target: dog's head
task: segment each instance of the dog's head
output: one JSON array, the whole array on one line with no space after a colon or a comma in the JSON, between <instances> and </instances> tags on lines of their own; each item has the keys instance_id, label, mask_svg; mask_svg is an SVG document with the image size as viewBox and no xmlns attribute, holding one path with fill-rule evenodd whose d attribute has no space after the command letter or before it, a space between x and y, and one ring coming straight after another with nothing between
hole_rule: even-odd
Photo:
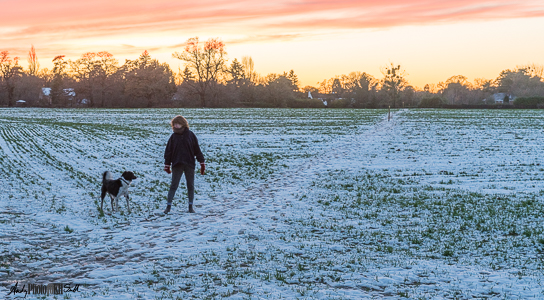
<instances>
[{"instance_id":1,"label":"dog's head","mask_svg":"<svg viewBox=\"0 0 544 300\"><path fill-rule=\"evenodd\" d=\"M134 173L130 171L126 171L120 176L122 177L126 180L128 181L132 181L133 180L138 178L134 175Z\"/></svg>"}]
</instances>

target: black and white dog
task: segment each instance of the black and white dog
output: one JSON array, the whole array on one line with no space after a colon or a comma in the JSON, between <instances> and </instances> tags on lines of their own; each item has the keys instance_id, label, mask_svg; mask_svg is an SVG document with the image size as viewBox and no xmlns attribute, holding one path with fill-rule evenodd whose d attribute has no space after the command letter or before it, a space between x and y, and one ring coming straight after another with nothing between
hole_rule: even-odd
<instances>
[{"instance_id":1,"label":"black and white dog","mask_svg":"<svg viewBox=\"0 0 544 300\"><path fill-rule=\"evenodd\" d=\"M128 189L133 179L137 179L133 172L129 171L124 172L119 179L112 179L112 175L108 170L102 174L103 176L101 194L101 209L103 212L103 204L106 193L110 195L111 201L112 211L114 211L114 207L113 205L115 200L116 207L115 205L116 210L119 210L119 199L121 196L125 196L127 202L127 206L129 213L131 212L130 208L129 199L129 191Z\"/></svg>"}]
</instances>

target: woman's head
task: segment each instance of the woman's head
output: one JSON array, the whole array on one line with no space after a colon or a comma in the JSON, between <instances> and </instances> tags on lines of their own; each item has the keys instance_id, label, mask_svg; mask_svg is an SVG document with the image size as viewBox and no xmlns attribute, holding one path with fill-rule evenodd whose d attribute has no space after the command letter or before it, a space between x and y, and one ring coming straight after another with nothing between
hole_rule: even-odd
<instances>
[{"instance_id":1,"label":"woman's head","mask_svg":"<svg viewBox=\"0 0 544 300\"><path fill-rule=\"evenodd\" d=\"M183 116L179 115L178 115L171 120L170 124L173 129L176 128L178 129L183 128L189 128L188 122L187 121Z\"/></svg>"}]
</instances>

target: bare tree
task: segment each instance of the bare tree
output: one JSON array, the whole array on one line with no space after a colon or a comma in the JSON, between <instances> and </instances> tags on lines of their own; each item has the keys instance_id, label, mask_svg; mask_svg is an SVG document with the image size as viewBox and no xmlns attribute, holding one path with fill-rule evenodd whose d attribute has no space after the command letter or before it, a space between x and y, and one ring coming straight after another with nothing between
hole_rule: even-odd
<instances>
[{"instance_id":1,"label":"bare tree","mask_svg":"<svg viewBox=\"0 0 544 300\"><path fill-rule=\"evenodd\" d=\"M46 86L50 86L53 80L54 76L51 69L50 71L48 68L44 68L39 70L37 76L41 79L43 80L43 85Z\"/></svg>"},{"instance_id":2,"label":"bare tree","mask_svg":"<svg viewBox=\"0 0 544 300\"><path fill-rule=\"evenodd\" d=\"M455 105L464 104L469 104L469 99L470 99L469 95L471 87L466 77L462 75L456 75L449 78L443 86L442 93L443 97L451 104Z\"/></svg>"},{"instance_id":3,"label":"bare tree","mask_svg":"<svg viewBox=\"0 0 544 300\"><path fill-rule=\"evenodd\" d=\"M544 65L541 65L533 63L531 64L519 66L516 66L516 69L520 70L524 70L525 74L531 77L537 77L541 80L544 80Z\"/></svg>"},{"instance_id":4,"label":"bare tree","mask_svg":"<svg viewBox=\"0 0 544 300\"><path fill-rule=\"evenodd\" d=\"M503 70L495 81L496 81L498 91L516 97L523 97L542 96L544 93L544 82L541 81L541 78L534 74L532 70L524 68L513 71L511 70Z\"/></svg>"},{"instance_id":5,"label":"bare tree","mask_svg":"<svg viewBox=\"0 0 544 300\"><path fill-rule=\"evenodd\" d=\"M372 76L364 72L353 72L348 75L343 75L342 80L344 88L349 94L348 96L353 99L355 107L364 107L370 105L373 100L373 95L375 92L376 86L378 81Z\"/></svg>"},{"instance_id":6,"label":"bare tree","mask_svg":"<svg viewBox=\"0 0 544 300\"><path fill-rule=\"evenodd\" d=\"M88 100L91 107L95 106L94 96L93 89L95 73L94 70L94 61L97 54L92 52L88 52L83 54L80 58L75 61L70 61L70 68L73 76L77 81L77 89L76 87L77 94L84 97Z\"/></svg>"},{"instance_id":7,"label":"bare tree","mask_svg":"<svg viewBox=\"0 0 544 300\"><path fill-rule=\"evenodd\" d=\"M319 83L319 92L323 94L330 94L332 91L332 87L334 79L335 78L330 78L332 79L326 79Z\"/></svg>"},{"instance_id":8,"label":"bare tree","mask_svg":"<svg viewBox=\"0 0 544 300\"><path fill-rule=\"evenodd\" d=\"M211 38L205 42L203 46L199 43L198 37L188 39L184 52L180 53L177 52L173 53L173 57L184 61L191 72L195 77L195 82L190 87L200 96L201 106L205 107L208 105L207 98L208 94L214 92L214 88L225 71L226 57L225 44L217 38Z\"/></svg>"},{"instance_id":9,"label":"bare tree","mask_svg":"<svg viewBox=\"0 0 544 300\"><path fill-rule=\"evenodd\" d=\"M33 45L32 45L28 55L29 71L29 75L35 76L38 74L39 68L39 64L35 49Z\"/></svg>"},{"instance_id":10,"label":"bare tree","mask_svg":"<svg viewBox=\"0 0 544 300\"><path fill-rule=\"evenodd\" d=\"M495 92L496 88L496 87L493 80L490 80L482 78L476 78L473 85L473 89L476 94L478 99L477 103L482 103L482 101L486 103L490 100L491 100L491 96Z\"/></svg>"},{"instance_id":11,"label":"bare tree","mask_svg":"<svg viewBox=\"0 0 544 300\"><path fill-rule=\"evenodd\" d=\"M382 81L382 89L387 92L392 101L393 108L396 108L396 105L399 98L400 93L407 84L407 82L404 78L406 74L404 70L402 70L400 65L395 66L392 62L389 66L385 67L382 71L384 78Z\"/></svg>"},{"instance_id":12,"label":"bare tree","mask_svg":"<svg viewBox=\"0 0 544 300\"><path fill-rule=\"evenodd\" d=\"M75 61L70 61L71 70L74 77L78 82L78 94L83 95L88 100L91 107L97 106L104 107L106 103L106 95L110 87L108 79L116 72L118 68L117 66L118 62L113 56L113 55L105 51L95 53L93 52L88 52L84 54L80 58Z\"/></svg>"},{"instance_id":13,"label":"bare tree","mask_svg":"<svg viewBox=\"0 0 544 300\"><path fill-rule=\"evenodd\" d=\"M267 75L264 79L266 83L264 87L265 92L264 97L266 101L276 107L287 107L287 105L295 99L295 94L293 90L293 85L292 80L287 77L285 73L281 75L273 73Z\"/></svg>"},{"instance_id":14,"label":"bare tree","mask_svg":"<svg viewBox=\"0 0 544 300\"><path fill-rule=\"evenodd\" d=\"M255 72L254 67L254 62L251 56L245 56L243 57L242 58L242 63L245 79L251 84L256 84L258 78L258 74Z\"/></svg>"},{"instance_id":15,"label":"bare tree","mask_svg":"<svg viewBox=\"0 0 544 300\"><path fill-rule=\"evenodd\" d=\"M9 51L2 51L0 54L0 75L2 76L2 80L8 96L7 104L9 107L14 106L14 100L15 82L17 78L21 75L22 69L18 63L19 58L15 56L12 60L9 56Z\"/></svg>"},{"instance_id":16,"label":"bare tree","mask_svg":"<svg viewBox=\"0 0 544 300\"><path fill-rule=\"evenodd\" d=\"M100 96L100 106L102 107L106 106L107 95L111 87L110 81L110 77L117 71L118 67L117 65L118 63L117 59L115 59L111 53L105 51L101 51L96 54L96 59L93 68L96 80L96 89Z\"/></svg>"}]
</instances>

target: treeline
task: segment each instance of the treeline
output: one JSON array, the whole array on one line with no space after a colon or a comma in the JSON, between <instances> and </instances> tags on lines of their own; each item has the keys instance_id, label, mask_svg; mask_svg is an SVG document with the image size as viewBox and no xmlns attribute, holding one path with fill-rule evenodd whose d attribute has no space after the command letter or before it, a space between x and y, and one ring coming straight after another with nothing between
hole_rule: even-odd
<instances>
[{"instance_id":1,"label":"treeline","mask_svg":"<svg viewBox=\"0 0 544 300\"><path fill-rule=\"evenodd\" d=\"M224 43L218 39L210 39L203 43L197 38L190 38L183 51L173 53L173 57L183 61L184 68L174 72L169 65L152 58L146 50L135 60L126 60L122 65L108 52L86 53L76 60L67 60L61 54L53 59L54 69L41 69L33 46L28 53L28 69L24 69L19 63L20 59L16 57L11 58L8 51L0 51L0 105L7 106L21 105L47 107L314 107L352 108L407 107L473 107L494 105L499 102L503 105L518 102L530 107L541 107L544 103L539 97L544 97L544 67L537 65L518 66L515 70L503 70L495 80L477 79L471 84L465 76L458 75L436 85L425 85L424 90L419 90L407 83L405 70L399 65L390 64L382 69L383 77L379 79L363 72L355 72L324 80L316 86L301 87L297 76L293 70L278 74L259 75L254 69L254 62L250 56L228 62Z\"/></svg>"}]
</instances>

